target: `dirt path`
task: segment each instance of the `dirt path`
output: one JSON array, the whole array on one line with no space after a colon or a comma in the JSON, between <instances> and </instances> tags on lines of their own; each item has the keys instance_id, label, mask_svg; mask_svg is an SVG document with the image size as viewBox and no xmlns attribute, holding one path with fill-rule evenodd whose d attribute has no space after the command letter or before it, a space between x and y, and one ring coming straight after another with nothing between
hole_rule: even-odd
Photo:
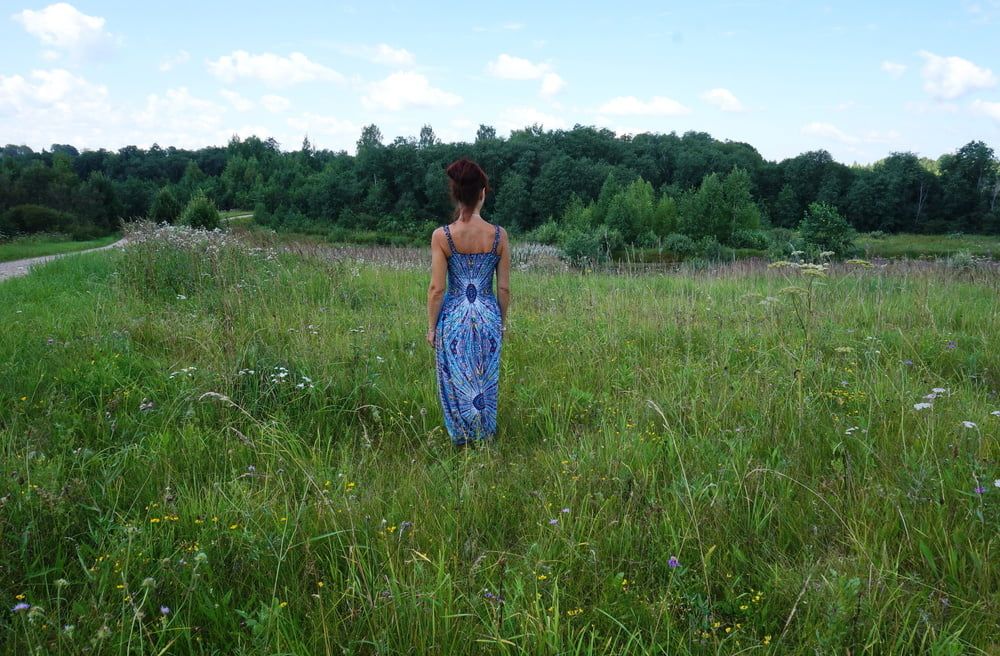
<instances>
[{"instance_id":1,"label":"dirt path","mask_svg":"<svg viewBox=\"0 0 1000 656\"><path fill-rule=\"evenodd\" d=\"M128 241L124 238L114 243L100 247L66 253L57 254L4 262L0 262L0 281L19 276L27 275L33 266L44 263L56 258L103 250L122 246Z\"/></svg>"}]
</instances>

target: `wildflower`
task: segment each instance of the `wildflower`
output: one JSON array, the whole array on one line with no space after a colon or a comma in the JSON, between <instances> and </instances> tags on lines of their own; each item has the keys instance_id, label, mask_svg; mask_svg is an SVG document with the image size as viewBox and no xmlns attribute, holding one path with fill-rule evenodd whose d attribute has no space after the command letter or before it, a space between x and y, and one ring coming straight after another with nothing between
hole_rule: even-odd
<instances>
[{"instance_id":1,"label":"wildflower","mask_svg":"<svg viewBox=\"0 0 1000 656\"><path fill-rule=\"evenodd\" d=\"M536 577L538 581L543 581L547 579L548 578L547 575L543 574L540 574Z\"/></svg>"},{"instance_id":2,"label":"wildflower","mask_svg":"<svg viewBox=\"0 0 1000 656\"><path fill-rule=\"evenodd\" d=\"M671 568L676 568L680 566L679 560L678 560L676 556L671 556L668 560L668 566Z\"/></svg>"},{"instance_id":3,"label":"wildflower","mask_svg":"<svg viewBox=\"0 0 1000 656\"><path fill-rule=\"evenodd\" d=\"M765 635L763 639L762 644L766 646L770 644L771 640L771 635L767 634L769 635Z\"/></svg>"},{"instance_id":4,"label":"wildflower","mask_svg":"<svg viewBox=\"0 0 1000 656\"><path fill-rule=\"evenodd\" d=\"M962 425L966 428L970 429L978 427L977 426L977 424L971 421L962 421Z\"/></svg>"},{"instance_id":5,"label":"wildflower","mask_svg":"<svg viewBox=\"0 0 1000 656\"><path fill-rule=\"evenodd\" d=\"M990 415L1000 417L1000 410L991 411Z\"/></svg>"},{"instance_id":6,"label":"wildflower","mask_svg":"<svg viewBox=\"0 0 1000 656\"><path fill-rule=\"evenodd\" d=\"M565 514L570 512L570 508L566 507L561 510L561 512Z\"/></svg>"},{"instance_id":7,"label":"wildflower","mask_svg":"<svg viewBox=\"0 0 1000 656\"><path fill-rule=\"evenodd\" d=\"M165 616L171 614L171 609L167 606L163 605L161 606L160 607L160 613Z\"/></svg>"},{"instance_id":8,"label":"wildflower","mask_svg":"<svg viewBox=\"0 0 1000 656\"><path fill-rule=\"evenodd\" d=\"M207 556L204 552L201 552L197 553L194 559L196 563L203 563L207 561Z\"/></svg>"},{"instance_id":9,"label":"wildflower","mask_svg":"<svg viewBox=\"0 0 1000 656\"><path fill-rule=\"evenodd\" d=\"M936 388L932 388L931 392L937 394L944 394L948 392L947 388L934 387Z\"/></svg>"},{"instance_id":10,"label":"wildflower","mask_svg":"<svg viewBox=\"0 0 1000 656\"><path fill-rule=\"evenodd\" d=\"M1000 479L996 479L995 481L994 479L994 486L998 488L1000 488Z\"/></svg>"},{"instance_id":11,"label":"wildflower","mask_svg":"<svg viewBox=\"0 0 1000 656\"><path fill-rule=\"evenodd\" d=\"M739 609L742 611L746 611L749 607L747 604L743 604L739 606Z\"/></svg>"},{"instance_id":12,"label":"wildflower","mask_svg":"<svg viewBox=\"0 0 1000 656\"><path fill-rule=\"evenodd\" d=\"M559 520L557 518L553 518L548 521L549 525L557 525Z\"/></svg>"},{"instance_id":13,"label":"wildflower","mask_svg":"<svg viewBox=\"0 0 1000 656\"><path fill-rule=\"evenodd\" d=\"M22 612L27 610L30 608L30 604L23 602L19 602L12 607L12 612Z\"/></svg>"},{"instance_id":14,"label":"wildflower","mask_svg":"<svg viewBox=\"0 0 1000 656\"><path fill-rule=\"evenodd\" d=\"M906 359L901 362L906 366L913 366L913 361L910 359Z\"/></svg>"},{"instance_id":15,"label":"wildflower","mask_svg":"<svg viewBox=\"0 0 1000 656\"><path fill-rule=\"evenodd\" d=\"M142 582L142 587L151 588L155 587L156 584L154 579L150 577L146 577Z\"/></svg>"},{"instance_id":16,"label":"wildflower","mask_svg":"<svg viewBox=\"0 0 1000 656\"><path fill-rule=\"evenodd\" d=\"M985 493L986 492L986 488L982 486L976 486L974 490L977 495L981 495Z\"/></svg>"},{"instance_id":17,"label":"wildflower","mask_svg":"<svg viewBox=\"0 0 1000 656\"><path fill-rule=\"evenodd\" d=\"M932 403L922 402L921 403L917 403L913 405L914 409L918 411L930 408L932 407Z\"/></svg>"},{"instance_id":18,"label":"wildflower","mask_svg":"<svg viewBox=\"0 0 1000 656\"><path fill-rule=\"evenodd\" d=\"M283 608L286 607L288 602L286 601L282 601L279 603L279 607Z\"/></svg>"},{"instance_id":19,"label":"wildflower","mask_svg":"<svg viewBox=\"0 0 1000 656\"><path fill-rule=\"evenodd\" d=\"M568 610L566 614L570 617L576 616L582 613L584 609L580 608L575 608L577 609Z\"/></svg>"},{"instance_id":20,"label":"wildflower","mask_svg":"<svg viewBox=\"0 0 1000 656\"><path fill-rule=\"evenodd\" d=\"M235 530L238 528L238 524L234 524L236 523L232 524L229 527L230 530Z\"/></svg>"},{"instance_id":21,"label":"wildflower","mask_svg":"<svg viewBox=\"0 0 1000 656\"><path fill-rule=\"evenodd\" d=\"M317 581L317 587L321 588L324 587L325 583L321 580L319 581Z\"/></svg>"},{"instance_id":22,"label":"wildflower","mask_svg":"<svg viewBox=\"0 0 1000 656\"><path fill-rule=\"evenodd\" d=\"M950 350L953 350L957 348L957 343L953 340L949 340L947 344L946 343L946 348Z\"/></svg>"},{"instance_id":23,"label":"wildflower","mask_svg":"<svg viewBox=\"0 0 1000 656\"><path fill-rule=\"evenodd\" d=\"M62 588L69 585L69 581L63 578L59 578L61 579L56 580L55 583L57 587L58 588Z\"/></svg>"}]
</instances>

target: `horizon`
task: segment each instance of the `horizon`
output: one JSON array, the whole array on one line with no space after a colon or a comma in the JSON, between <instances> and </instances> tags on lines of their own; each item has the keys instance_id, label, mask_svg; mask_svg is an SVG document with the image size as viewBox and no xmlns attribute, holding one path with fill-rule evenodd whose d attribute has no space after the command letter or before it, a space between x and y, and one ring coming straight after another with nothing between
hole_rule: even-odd
<instances>
[{"instance_id":1,"label":"horizon","mask_svg":"<svg viewBox=\"0 0 1000 656\"><path fill-rule=\"evenodd\" d=\"M497 13L475 7L463 15L402 5L368 6L306 2L258 9L246 16L230 6L202 6L186 0L167 7L120 7L104 1L11 5L0 16L0 142L45 150L58 143L83 151L159 145L187 150L226 145L234 135L276 139L284 152L297 150L306 136L318 150L353 152L364 125L377 124L387 144L396 137L413 138L427 124L444 143L473 143L479 124L493 126L500 137L537 124L546 131L570 130L577 125L623 134L705 132L717 140L750 144L766 161L780 161L809 151L826 150L838 162L867 166L897 151L935 160L971 141L1000 143L1000 91L991 34L1000 18L1000 0L920 8L893 1L873 8L854 1L804 7L789 3L716 2L700 7L662 7L646 2L567 13L559 7L510 3Z\"/></svg>"}]
</instances>

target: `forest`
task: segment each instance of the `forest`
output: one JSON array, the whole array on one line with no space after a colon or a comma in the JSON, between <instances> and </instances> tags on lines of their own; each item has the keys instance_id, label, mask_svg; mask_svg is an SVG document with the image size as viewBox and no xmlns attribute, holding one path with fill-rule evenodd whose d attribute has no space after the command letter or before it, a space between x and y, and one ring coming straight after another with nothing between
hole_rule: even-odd
<instances>
[{"instance_id":1,"label":"forest","mask_svg":"<svg viewBox=\"0 0 1000 656\"><path fill-rule=\"evenodd\" d=\"M898 151L870 165L845 165L821 149L776 162L767 160L748 143L718 140L702 132L616 136L611 130L579 125L567 130L546 130L535 124L500 138L493 127L480 125L473 143L443 143L428 125L415 137L397 137L389 143L376 125L367 125L358 139L356 153L315 149L306 136L298 150L285 150L273 139L233 136L228 145L189 150L162 147L83 150L61 143L37 153L27 146L7 145L0 150L0 237L46 231L70 234L78 240L116 232L120 218L146 217L173 223L193 197L204 195L218 207L252 209L259 223L281 230L322 232L335 239L419 244L452 215L443 168L461 155L476 159L489 174L492 188L483 215L507 228L513 236L585 250L600 242L607 246L668 246L680 251L717 243L736 248L764 248L767 231L798 228L809 213L831 215L859 232L997 234L1000 228L1000 163L991 146L976 140L933 160Z\"/></svg>"}]
</instances>

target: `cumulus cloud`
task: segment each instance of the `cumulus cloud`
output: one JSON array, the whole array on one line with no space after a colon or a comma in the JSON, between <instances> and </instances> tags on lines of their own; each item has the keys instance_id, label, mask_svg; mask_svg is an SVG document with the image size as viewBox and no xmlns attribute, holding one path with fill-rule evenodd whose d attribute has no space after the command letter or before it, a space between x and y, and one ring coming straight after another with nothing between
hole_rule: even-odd
<instances>
[{"instance_id":1,"label":"cumulus cloud","mask_svg":"<svg viewBox=\"0 0 1000 656\"><path fill-rule=\"evenodd\" d=\"M386 109L392 111L397 111L410 107L447 107L457 105L463 101L460 96L432 86L424 75L414 72L396 72L380 81L369 84L367 91L360 101L367 109Z\"/></svg>"},{"instance_id":2,"label":"cumulus cloud","mask_svg":"<svg viewBox=\"0 0 1000 656\"><path fill-rule=\"evenodd\" d=\"M529 60L504 53L487 63L487 72L494 77L511 80L542 80L539 92L543 97L551 97L558 93L566 86L566 82L546 63L534 63Z\"/></svg>"},{"instance_id":3,"label":"cumulus cloud","mask_svg":"<svg viewBox=\"0 0 1000 656\"><path fill-rule=\"evenodd\" d=\"M501 132L508 132L538 124L549 130L560 129L568 129L568 122L561 117L545 113L534 108L526 107L512 107L503 111L498 121L498 127Z\"/></svg>"},{"instance_id":4,"label":"cumulus cloud","mask_svg":"<svg viewBox=\"0 0 1000 656\"><path fill-rule=\"evenodd\" d=\"M193 96L185 86L166 90L163 94L148 94L144 108L134 114L134 125L141 129L141 134L156 134L156 141L187 148L194 148L223 141L227 132L224 120L226 109L220 104Z\"/></svg>"},{"instance_id":5,"label":"cumulus cloud","mask_svg":"<svg viewBox=\"0 0 1000 656\"><path fill-rule=\"evenodd\" d=\"M674 116L687 114L691 112L690 108L675 100L667 97L655 96L646 102L634 96L622 96L611 99L598 108L598 113L612 115L645 115Z\"/></svg>"},{"instance_id":6,"label":"cumulus cloud","mask_svg":"<svg viewBox=\"0 0 1000 656\"><path fill-rule=\"evenodd\" d=\"M394 48L384 43L380 43L374 47L371 59L376 63L400 67L401 66L412 66L415 62L415 56L407 50Z\"/></svg>"},{"instance_id":7,"label":"cumulus cloud","mask_svg":"<svg viewBox=\"0 0 1000 656\"><path fill-rule=\"evenodd\" d=\"M971 103L971 108L974 113L987 116L999 122L1000 122L1000 102L992 102L980 100L977 99Z\"/></svg>"},{"instance_id":8,"label":"cumulus cloud","mask_svg":"<svg viewBox=\"0 0 1000 656\"><path fill-rule=\"evenodd\" d=\"M343 74L311 60L304 53L294 52L286 57L270 53L252 54L243 50L238 50L207 63L209 72L226 82L231 83L241 78L257 80L269 85L277 87L318 80L339 82L344 80Z\"/></svg>"},{"instance_id":9,"label":"cumulus cloud","mask_svg":"<svg viewBox=\"0 0 1000 656\"><path fill-rule=\"evenodd\" d=\"M266 95L261 97L260 102L261 106L268 111L274 113L278 113L286 111L291 106L291 102L286 98L276 95Z\"/></svg>"},{"instance_id":10,"label":"cumulus cloud","mask_svg":"<svg viewBox=\"0 0 1000 656\"><path fill-rule=\"evenodd\" d=\"M27 77L19 75L0 76L0 143L23 143L47 146L53 142L72 143L81 146L106 146L106 126L113 125L120 120L119 114L109 102L107 87L93 83L64 69L33 70Z\"/></svg>"},{"instance_id":11,"label":"cumulus cloud","mask_svg":"<svg viewBox=\"0 0 1000 656\"><path fill-rule=\"evenodd\" d=\"M924 80L924 90L933 97L940 100L949 100L957 98L973 90L993 87L996 83L996 78L992 71L981 67L968 60L955 56L940 56L927 51L919 51L920 56L925 60L921 73Z\"/></svg>"},{"instance_id":12,"label":"cumulus cloud","mask_svg":"<svg viewBox=\"0 0 1000 656\"><path fill-rule=\"evenodd\" d=\"M49 5L38 11L26 10L13 14L11 18L22 25L27 32L39 39L42 44L48 48L45 53L46 59L55 59L61 51L77 55L89 54L109 44L112 38L104 29L106 21L103 17L93 16L82 13L70 4L62 2Z\"/></svg>"},{"instance_id":13,"label":"cumulus cloud","mask_svg":"<svg viewBox=\"0 0 1000 656\"><path fill-rule=\"evenodd\" d=\"M901 77L907 69L907 66L903 64L887 60L881 62L880 68L884 72L895 78Z\"/></svg>"},{"instance_id":14,"label":"cumulus cloud","mask_svg":"<svg viewBox=\"0 0 1000 656\"><path fill-rule=\"evenodd\" d=\"M730 91L724 88L715 88L702 93L701 98L706 102L717 107L724 112L743 112L745 109L741 101Z\"/></svg>"},{"instance_id":15,"label":"cumulus cloud","mask_svg":"<svg viewBox=\"0 0 1000 656\"><path fill-rule=\"evenodd\" d=\"M888 144L899 143L902 134L895 130L882 131L870 130L858 135L848 133L830 123L822 122L813 122L803 126L800 131L803 135L816 137L850 146L862 144Z\"/></svg>"},{"instance_id":16,"label":"cumulus cloud","mask_svg":"<svg viewBox=\"0 0 1000 656\"><path fill-rule=\"evenodd\" d=\"M178 66L188 62L190 59L190 54L185 50L181 50L175 54L165 58L161 62L158 69L162 72L167 72Z\"/></svg>"},{"instance_id":17,"label":"cumulus cloud","mask_svg":"<svg viewBox=\"0 0 1000 656\"><path fill-rule=\"evenodd\" d=\"M226 99L235 110L239 112L246 112L251 110L255 107L255 103L236 92L226 89L224 89L219 92L221 96Z\"/></svg>"}]
</instances>

